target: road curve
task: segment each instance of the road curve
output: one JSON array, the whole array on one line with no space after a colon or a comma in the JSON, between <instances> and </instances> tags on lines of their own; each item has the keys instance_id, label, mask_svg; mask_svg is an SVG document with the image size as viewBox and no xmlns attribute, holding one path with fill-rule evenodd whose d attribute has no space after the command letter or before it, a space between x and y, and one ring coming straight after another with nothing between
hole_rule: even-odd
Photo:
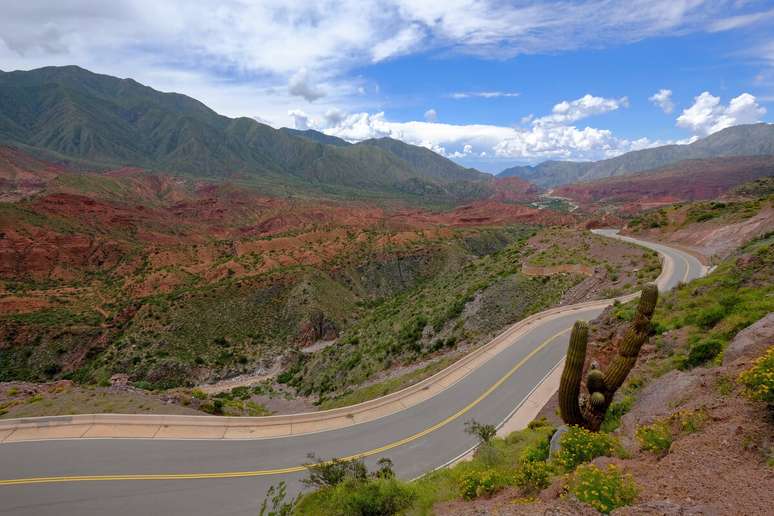
<instances>
[{"instance_id":1,"label":"road curve","mask_svg":"<svg viewBox=\"0 0 774 516\"><path fill-rule=\"evenodd\" d=\"M75 439L3 443L0 447L0 515L121 515L138 514L193 515L254 515L267 487L285 479L292 492L297 490L307 452L326 458L364 454L371 465L380 457L391 457L401 478L413 478L441 465L469 450L475 441L464 433L464 422L470 418L489 423L501 423L564 356L570 327L576 319L593 320L604 308L597 307L576 310L536 323L503 350L449 388L420 403L377 420L330 431L287 437L256 440L205 440ZM702 275L706 271L696 258L682 251L659 244L620 237L605 229L595 231L606 236L627 239L663 254L665 266L659 285L663 291Z\"/></svg>"}]
</instances>

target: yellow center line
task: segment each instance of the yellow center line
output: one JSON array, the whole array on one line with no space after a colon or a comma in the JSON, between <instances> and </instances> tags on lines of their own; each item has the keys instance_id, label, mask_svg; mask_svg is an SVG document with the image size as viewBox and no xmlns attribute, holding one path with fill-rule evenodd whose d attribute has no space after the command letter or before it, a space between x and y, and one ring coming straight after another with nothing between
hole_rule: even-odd
<instances>
[{"instance_id":1,"label":"yellow center line","mask_svg":"<svg viewBox=\"0 0 774 516\"><path fill-rule=\"evenodd\" d=\"M134 474L112 475L38 477L0 480L0 485L18 485L73 482L104 481L175 480L239 478L289 474L303 471L307 469L304 465L283 468L249 471L202 473L180 474ZM522 359L510 370L492 385L477 398L454 414L423 430L410 436L383 446L341 458L339 460L350 460L363 458L379 454L406 444L421 438L445 426L466 414L490 395L505 382L529 360L547 346L562 335L570 331L568 327L545 340Z\"/></svg>"}]
</instances>

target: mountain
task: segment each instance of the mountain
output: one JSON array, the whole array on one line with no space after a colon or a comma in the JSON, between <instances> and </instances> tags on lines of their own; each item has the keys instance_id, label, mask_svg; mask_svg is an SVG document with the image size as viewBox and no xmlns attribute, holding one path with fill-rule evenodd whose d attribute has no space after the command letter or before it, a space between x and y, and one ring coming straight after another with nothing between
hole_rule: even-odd
<instances>
[{"instance_id":1,"label":"mountain","mask_svg":"<svg viewBox=\"0 0 774 516\"><path fill-rule=\"evenodd\" d=\"M504 170L497 175L498 178L511 177L519 177L543 187L548 187L571 182L577 179L579 175L584 173L593 166L593 162L575 162L557 161L549 160L534 166L516 166Z\"/></svg>"},{"instance_id":2,"label":"mountain","mask_svg":"<svg viewBox=\"0 0 774 516\"><path fill-rule=\"evenodd\" d=\"M637 203L646 204L659 203L668 204L676 202L713 199L727 192L736 186L763 177L774 176L774 156L748 156L693 160L686 160L655 170L561 186L553 190L555 195L569 198L581 203Z\"/></svg>"},{"instance_id":3,"label":"mountain","mask_svg":"<svg viewBox=\"0 0 774 516\"><path fill-rule=\"evenodd\" d=\"M306 130L301 130L283 127L278 130L292 136L303 138L314 142L331 145L340 146L347 146L352 144L344 140L334 136L328 135L322 132L310 129Z\"/></svg>"},{"instance_id":4,"label":"mountain","mask_svg":"<svg viewBox=\"0 0 774 516\"><path fill-rule=\"evenodd\" d=\"M457 201L479 196L489 191L480 172L465 169L425 149L404 144L385 146L377 144L353 145L317 132L274 129L251 118L229 118L218 114L197 100L177 93L162 93L132 80L96 74L75 66L64 66L25 71L0 72L0 144L13 145L40 157L90 169L108 169L129 166L206 178L238 179L279 190L317 191L346 196L383 195L427 201Z\"/></svg>"},{"instance_id":5,"label":"mountain","mask_svg":"<svg viewBox=\"0 0 774 516\"><path fill-rule=\"evenodd\" d=\"M658 168L685 160L740 156L774 155L774 124L760 123L730 127L687 145L670 145L630 152L614 158L593 162L564 162L548 161L534 167L515 167L505 170L498 175L503 177L514 176L521 177L544 187L552 187L560 185L634 173Z\"/></svg>"},{"instance_id":6,"label":"mountain","mask_svg":"<svg viewBox=\"0 0 774 516\"><path fill-rule=\"evenodd\" d=\"M357 144L362 145L376 147L395 155L407 162L415 168L422 171L428 177L439 179L445 178L457 180L486 179L491 178L490 174L485 174L474 169L465 168L448 159L447 159L424 147L407 144L401 141L386 137L377 139L368 139Z\"/></svg>"}]
</instances>

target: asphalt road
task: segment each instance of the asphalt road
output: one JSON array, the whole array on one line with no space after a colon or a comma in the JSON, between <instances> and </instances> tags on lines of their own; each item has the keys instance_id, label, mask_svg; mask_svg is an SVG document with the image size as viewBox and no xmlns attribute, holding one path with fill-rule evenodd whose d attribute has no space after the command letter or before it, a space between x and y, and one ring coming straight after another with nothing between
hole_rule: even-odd
<instances>
[{"instance_id":1,"label":"asphalt road","mask_svg":"<svg viewBox=\"0 0 774 516\"><path fill-rule=\"evenodd\" d=\"M600 313L602 309L585 309L543 322L519 338L509 347L445 391L413 407L377 420L337 430L290 437L243 441L207 440L78 439L0 444L0 480L49 477L38 483L0 484L0 514L17 515L185 515L255 515L268 487L285 479L291 492L298 492L301 473L286 473L281 471L307 462L307 453L315 453L322 458L341 457L367 452L366 462L372 465L380 456L392 459L400 477L410 479L441 466L470 449L476 442L464 432L464 422L469 419L496 424L502 422L564 355L571 325L578 319L591 320ZM700 276L704 269L695 258L681 251L657 244L638 242L672 257L675 266L665 284L666 289ZM152 479L153 474L184 474L187 478L169 480ZM66 481L67 477L84 475L105 476L109 479ZM131 480L116 478L121 475L133 475Z\"/></svg>"}]
</instances>

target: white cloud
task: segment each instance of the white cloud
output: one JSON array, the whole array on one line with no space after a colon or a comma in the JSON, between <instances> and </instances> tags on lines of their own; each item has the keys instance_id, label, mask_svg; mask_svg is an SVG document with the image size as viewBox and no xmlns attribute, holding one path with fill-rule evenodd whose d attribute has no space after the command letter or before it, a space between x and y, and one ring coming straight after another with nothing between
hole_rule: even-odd
<instances>
[{"instance_id":1,"label":"white cloud","mask_svg":"<svg viewBox=\"0 0 774 516\"><path fill-rule=\"evenodd\" d=\"M669 114L673 111L675 106L672 100L672 91L668 89L661 89L649 98L650 101L661 109L665 113Z\"/></svg>"},{"instance_id":2,"label":"white cloud","mask_svg":"<svg viewBox=\"0 0 774 516\"><path fill-rule=\"evenodd\" d=\"M757 103L756 97L748 93L744 93L730 100L729 104L725 106L721 104L720 97L715 97L706 91L695 97L693 105L685 109L677 119L677 125L690 130L694 135L705 136L735 125L759 122L767 110Z\"/></svg>"},{"instance_id":3,"label":"white cloud","mask_svg":"<svg viewBox=\"0 0 774 516\"><path fill-rule=\"evenodd\" d=\"M774 9L771 10L728 17L717 20L710 24L708 30L711 32L718 32L736 29L746 27L767 20L774 18Z\"/></svg>"},{"instance_id":4,"label":"white cloud","mask_svg":"<svg viewBox=\"0 0 774 516\"><path fill-rule=\"evenodd\" d=\"M435 109L430 109L426 111L425 110L424 116L425 120L429 122L435 122L437 119L437 113Z\"/></svg>"},{"instance_id":5,"label":"white cloud","mask_svg":"<svg viewBox=\"0 0 774 516\"><path fill-rule=\"evenodd\" d=\"M580 98L572 101L562 101L554 106L550 115L534 119L532 125L555 125L571 123L587 117L604 113L616 110L622 107L628 107L628 97L622 97L618 99L598 97L587 94Z\"/></svg>"},{"instance_id":6,"label":"white cloud","mask_svg":"<svg viewBox=\"0 0 774 516\"><path fill-rule=\"evenodd\" d=\"M223 0L217 3L180 0L114 0L108 3L101 0L38 0L34 2L4 2L0 22L0 62L3 69L27 69L50 65L75 64L103 73L134 78L155 88L180 91L195 96L227 115L259 115L276 123L286 122L294 94L316 102L321 112L338 104L354 111L368 100L363 85L348 74L357 67L412 52L436 52L446 54L470 54L499 59L521 54L553 53L587 47L597 48L658 36L704 30L720 18L751 10L738 10L732 0L634 0L627 2L547 0L533 3L492 0L298 0Z\"/></svg>"},{"instance_id":7,"label":"white cloud","mask_svg":"<svg viewBox=\"0 0 774 516\"><path fill-rule=\"evenodd\" d=\"M473 92L458 92L452 93L448 96L453 99L482 98L516 97L521 95L517 92L489 91L477 91Z\"/></svg>"},{"instance_id":8,"label":"white cloud","mask_svg":"<svg viewBox=\"0 0 774 516\"><path fill-rule=\"evenodd\" d=\"M305 130L310 129L310 118L308 114L303 111L298 109L295 109L288 112L288 114L293 120L293 124L295 129L301 130Z\"/></svg>"},{"instance_id":9,"label":"white cloud","mask_svg":"<svg viewBox=\"0 0 774 516\"><path fill-rule=\"evenodd\" d=\"M378 62L396 56L407 53L415 47L421 41L424 36L422 29L417 24L413 24L401 30L393 37L379 42L372 48L372 62Z\"/></svg>"},{"instance_id":10,"label":"white cloud","mask_svg":"<svg viewBox=\"0 0 774 516\"><path fill-rule=\"evenodd\" d=\"M519 128L482 124L471 124L463 125L439 123L431 120L421 121L395 122L388 120L383 112L374 113L362 112L349 114L339 118L333 123L328 119L305 116L299 120L304 125L353 142L372 138L389 137L426 147L450 158L463 159L474 156L494 160L507 158L528 161L537 161L547 159L602 159L630 151L658 144L647 139L629 140L616 137L610 130L589 127L579 128L568 124L585 117L618 109L626 105L625 98L609 99L587 95L579 99L557 103L550 115L533 119L529 128Z\"/></svg>"},{"instance_id":11,"label":"white cloud","mask_svg":"<svg viewBox=\"0 0 774 516\"><path fill-rule=\"evenodd\" d=\"M308 72L306 68L302 68L290 78L288 85L288 91L291 95L303 97L305 99L310 102L321 98L326 95L319 87L311 84Z\"/></svg>"}]
</instances>

